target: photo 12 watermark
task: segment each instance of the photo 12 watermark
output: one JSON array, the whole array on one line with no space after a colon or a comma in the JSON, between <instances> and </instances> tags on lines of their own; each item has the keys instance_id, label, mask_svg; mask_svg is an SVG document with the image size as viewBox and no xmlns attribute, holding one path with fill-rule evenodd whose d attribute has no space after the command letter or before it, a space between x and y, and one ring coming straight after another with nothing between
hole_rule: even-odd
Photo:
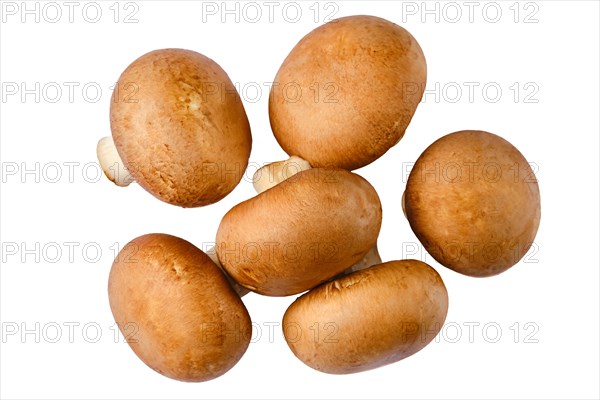
<instances>
[{"instance_id":1,"label":"photo 12 watermark","mask_svg":"<svg viewBox=\"0 0 600 400\"><path fill-rule=\"evenodd\" d=\"M540 20L540 3L531 1L408 1L400 1L401 15L400 19L402 23L414 22L427 23L446 23L450 24L463 23L483 23L494 24L504 21L520 24L537 24Z\"/></svg>"},{"instance_id":2,"label":"photo 12 watermark","mask_svg":"<svg viewBox=\"0 0 600 400\"><path fill-rule=\"evenodd\" d=\"M462 162L449 161L451 162L438 162L425 164L419 169L420 173L410 175L416 162L402 162L402 182L407 183L409 178L414 179L419 179L423 182L433 182L437 183L442 182L452 183L467 182L472 183L476 182L495 183L503 179L514 182L534 183L538 182L537 175L540 169L538 163L534 162L528 162L529 167L518 163L508 164L491 161L483 162L466 160Z\"/></svg>"},{"instance_id":3,"label":"photo 12 watermark","mask_svg":"<svg viewBox=\"0 0 600 400\"><path fill-rule=\"evenodd\" d=\"M324 263L338 263L341 256L339 249L339 244L335 242L300 242L264 241L259 242L229 243L203 243L202 250L206 252L213 246L217 249L221 261L227 263L245 264L277 262L294 263L310 261Z\"/></svg>"},{"instance_id":4,"label":"photo 12 watermark","mask_svg":"<svg viewBox=\"0 0 600 400\"><path fill-rule=\"evenodd\" d=\"M415 83L406 82L402 85L405 101L408 101L410 98L423 92L421 103L443 103L458 104L488 103L492 104L501 103L530 104L536 104L540 103L540 88L539 84L533 81L519 82L509 82L509 83L490 81L485 82L467 81L460 82L454 81L452 82L428 82L425 88Z\"/></svg>"},{"instance_id":5,"label":"photo 12 watermark","mask_svg":"<svg viewBox=\"0 0 600 400\"><path fill-rule=\"evenodd\" d=\"M94 344L108 341L114 343L130 343L138 341L138 325L132 322L119 325L117 323L107 326L98 322L90 321L81 322L75 321L65 321L57 322L55 321L43 322L6 321L1 323L1 343L6 344L17 343L30 344L83 343Z\"/></svg>"},{"instance_id":6,"label":"photo 12 watermark","mask_svg":"<svg viewBox=\"0 0 600 400\"><path fill-rule=\"evenodd\" d=\"M140 9L141 2L130 1L27 1L1 1L0 6L0 20L3 24L18 23L24 24L29 23L41 23L52 24L67 23L71 24L82 22L92 24L107 21L115 23L133 24L139 23Z\"/></svg>"},{"instance_id":7,"label":"photo 12 watermark","mask_svg":"<svg viewBox=\"0 0 600 400\"><path fill-rule=\"evenodd\" d=\"M512 259L514 263L521 262L525 264L539 264L539 257L540 247L536 242L526 243L520 243L516 242L511 245L508 250L503 248L500 243L492 241L478 243L474 242L466 242L453 241L444 244L435 249L437 254L445 256L449 261L453 260L457 261L463 258L467 260L473 260L476 254L480 254L485 261L494 262L506 256L505 251L512 252ZM436 259L428 252L420 242L414 241L408 241L401 244L401 249L402 259L415 259L427 263L431 263ZM526 250L525 255L521 254Z\"/></svg>"},{"instance_id":8,"label":"photo 12 watermark","mask_svg":"<svg viewBox=\"0 0 600 400\"><path fill-rule=\"evenodd\" d=\"M326 1L328 2L316 1L289 1L285 2L275 1L201 1L201 23L213 22L228 23L246 23L250 24L261 23L273 23L282 22L294 24L306 20L314 22L315 24L326 23L336 18L340 11L340 2Z\"/></svg>"}]
</instances>

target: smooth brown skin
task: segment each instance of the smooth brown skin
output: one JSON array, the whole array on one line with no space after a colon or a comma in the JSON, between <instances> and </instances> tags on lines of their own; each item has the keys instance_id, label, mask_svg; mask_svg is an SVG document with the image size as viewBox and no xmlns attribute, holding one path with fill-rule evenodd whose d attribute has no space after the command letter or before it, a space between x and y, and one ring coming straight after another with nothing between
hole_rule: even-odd
<instances>
[{"instance_id":1,"label":"smooth brown skin","mask_svg":"<svg viewBox=\"0 0 600 400\"><path fill-rule=\"evenodd\" d=\"M484 277L499 274L517 263L526 253L534 239L540 222L541 211L539 187L535 176L524 156L511 143L496 135L482 131L460 131L442 137L427 148L415 163L408 180L405 195L405 212L412 229L427 251L441 264L462 274L477 277Z\"/></svg>"},{"instance_id":2,"label":"smooth brown skin","mask_svg":"<svg viewBox=\"0 0 600 400\"><path fill-rule=\"evenodd\" d=\"M426 61L420 46L410 33L396 24L378 17L360 15L341 18L330 22L310 32L294 47L281 66L274 80L269 99L269 113L272 130L281 147L290 155L297 155L310 162L313 167L338 167L349 170L357 169L372 162L384 154L402 138L422 97L426 81Z\"/></svg>"},{"instance_id":3,"label":"smooth brown skin","mask_svg":"<svg viewBox=\"0 0 600 400\"><path fill-rule=\"evenodd\" d=\"M113 95L110 112L111 128L117 150L125 165L139 184L160 200L183 207L196 207L211 204L221 199L231 192L240 181L247 166L252 141L249 123L244 108L233 84L223 69L212 60L196 52L180 49L164 49L147 53L132 63L122 74Z\"/></svg>"},{"instance_id":4,"label":"smooth brown skin","mask_svg":"<svg viewBox=\"0 0 600 400\"><path fill-rule=\"evenodd\" d=\"M442 279L436 271L425 263L415 260L403 260L379 264L324 284L308 292L292 303L283 316L283 329L286 340L293 353L305 364L319 371L334 374L348 374L376 368L401 360L419 351L432 341L443 326L448 310L448 294Z\"/></svg>"},{"instance_id":5,"label":"smooth brown skin","mask_svg":"<svg viewBox=\"0 0 600 400\"><path fill-rule=\"evenodd\" d=\"M381 203L373 187L362 177L344 170L316 168L302 171L251 199L234 207L223 217L217 233L216 248L218 258L225 270L236 282L257 293L273 296L284 296L303 292L336 275L357 262L375 245L380 230L382 217Z\"/></svg>"},{"instance_id":6,"label":"smooth brown skin","mask_svg":"<svg viewBox=\"0 0 600 400\"><path fill-rule=\"evenodd\" d=\"M113 264L110 274L108 291L111 309L118 326L137 356L150 367L163 375L177 380L198 382L213 379L225 373L235 365L247 349L251 335L251 322L248 312L241 300L229 284L219 267L203 252L185 240L165 234L150 234L136 238L123 248Z\"/></svg>"}]
</instances>

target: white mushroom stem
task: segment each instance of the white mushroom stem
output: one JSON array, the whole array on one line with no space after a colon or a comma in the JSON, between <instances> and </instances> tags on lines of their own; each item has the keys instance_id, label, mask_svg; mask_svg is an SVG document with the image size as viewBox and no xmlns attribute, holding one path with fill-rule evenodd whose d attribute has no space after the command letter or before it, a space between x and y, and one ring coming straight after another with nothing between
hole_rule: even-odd
<instances>
[{"instance_id":1,"label":"white mushroom stem","mask_svg":"<svg viewBox=\"0 0 600 400\"><path fill-rule=\"evenodd\" d=\"M253 177L253 185L257 193L261 193L275 186L279 183L302 171L312 168L309 162L297 156L291 156L288 160L280 161L269 164L257 170ZM375 244L363 258L363 259L344 271L341 275L346 275L353 272L368 268L370 266L383 263L378 253L377 244Z\"/></svg>"},{"instance_id":2,"label":"white mushroom stem","mask_svg":"<svg viewBox=\"0 0 600 400\"><path fill-rule=\"evenodd\" d=\"M302 171L307 170L311 168L310 164L305 160L296 156L291 156L288 160L275 162L262 167L256 171L253 177L253 185L257 193L261 193L273 187L279 183Z\"/></svg>"},{"instance_id":3,"label":"white mushroom stem","mask_svg":"<svg viewBox=\"0 0 600 400\"><path fill-rule=\"evenodd\" d=\"M240 297L242 297L249 293L250 291L233 280L225 270L222 266L218 259L216 252L215 246L211 246L206 252L206 253L211 259L221 270L233 288Z\"/></svg>"},{"instance_id":4,"label":"white mushroom stem","mask_svg":"<svg viewBox=\"0 0 600 400\"><path fill-rule=\"evenodd\" d=\"M368 268L374 265L383 263L378 251L377 244L375 244L363 258L363 259L352 266L343 272L342 275L345 275Z\"/></svg>"},{"instance_id":5,"label":"white mushroom stem","mask_svg":"<svg viewBox=\"0 0 600 400\"><path fill-rule=\"evenodd\" d=\"M101 167L107 177L118 186L125 187L134 182L134 178L127 169L124 164L118 153L114 143L113 139L111 136L105 137L100 140L97 145L97 156Z\"/></svg>"}]
</instances>

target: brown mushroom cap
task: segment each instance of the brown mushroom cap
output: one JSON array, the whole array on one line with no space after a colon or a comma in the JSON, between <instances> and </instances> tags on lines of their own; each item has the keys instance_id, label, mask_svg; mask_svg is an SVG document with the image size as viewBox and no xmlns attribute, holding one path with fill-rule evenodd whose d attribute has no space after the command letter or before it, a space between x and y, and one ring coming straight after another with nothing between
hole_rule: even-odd
<instances>
[{"instance_id":1,"label":"brown mushroom cap","mask_svg":"<svg viewBox=\"0 0 600 400\"><path fill-rule=\"evenodd\" d=\"M284 296L303 292L338 274L362 259L375 244L380 230L382 217L381 204L377 194L371 185L363 178L346 170L314 168L302 171L251 199L234 206L223 218L217 232L216 247L218 258L225 270L236 282L257 293L274 296Z\"/></svg>"},{"instance_id":2,"label":"brown mushroom cap","mask_svg":"<svg viewBox=\"0 0 600 400\"><path fill-rule=\"evenodd\" d=\"M491 276L503 272L518 262L525 254L534 240L540 221L540 195L537 180L527 160L511 143L496 135L482 131L460 131L442 137L427 148L415 163L408 180L405 195L405 208L407 217L412 229L427 251L441 264L462 274L478 277Z\"/></svg>"},{"instance_id":3,"label":"brown mushroom cap","mask_svg":"<svg viewBox=\"0 0 600 400\"><path fill-rule=\"evenodd\" d=\"M448 295L444 284L438 273L428 265L416 260L404 260L384 263L359 271L324 284L299 297L287 310L283 318L283 329L286 340L293 353L305 364L319 371L335 374L344 374L364 371L399 361L419 351L432 341L443 326L448 311Z\"/></svg>"},{"instance_id":4,"label":"brown mushroom cap","mask_svg":"<svg viewBox=\"0 0 600 400\"><path fill-rule=\"evenodd\" d=\"M336 167L352 170L367 165L381 156L401 139L422 97L426 80L426 61L420 46L411 34L400 26L378 17L360 15L341 18L330 22L310 32L294 47L279 69L270 92L269 111L272 130L281 147L290 155L297 155L308 161L314 167Z\"/></svg>"},{"instance_id":5,"label":"brown mushroom cap","mask_svg":"<svg viewBox=\"0 0 600 400\"><path fill-rule=\"evenodd\" d=\"M233 84L223 69L212 60L196 52L180 49L164 49L150 52L135 60L120 76L111 103L110 116L112 133L118 153L135 180L145 189L162 201L184 207L195 207L214 203L230 193L240 181L247 166L252 142L249 123L241 100Z\"/></svg>"},{"instance_id":6,"label":"brown mushroom cap","mask_svg":"<svg viewBox=\"0 0 600 400\"><path fill-rule=\"evenodd\" d=\"M222 375L234 366L245 352L251 337L251 321L244 304L229 284L219 267L203 252L185 240L165 234L148 234L135 239L125 246L114 261L110 274L108 290L111 310L122 333L137 356L151 368L168 377L183 381L206 381Z\"/></svg>"}]
</instances>

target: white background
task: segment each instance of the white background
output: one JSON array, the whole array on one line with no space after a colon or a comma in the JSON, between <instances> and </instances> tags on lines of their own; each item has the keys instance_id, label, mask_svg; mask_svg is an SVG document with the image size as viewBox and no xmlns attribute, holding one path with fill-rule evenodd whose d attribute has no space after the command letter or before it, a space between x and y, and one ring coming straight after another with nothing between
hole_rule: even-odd
<instances>
[{"instance_id":1,"label":"white background","mask_svg":"<svg viewBox=\"0 0 600 400\"><path fill-rule=\"evenodd\" d=\"M135 1L131 5L97 2L102 14L94 24L96 6L77 1L70 22L69 9L63 2L38 4L38 14L24 14L21 2L3 2L0 32L2 203L1 319L2 323L0 394L2 398L311 398L599 398L599 254L598 250L599 120L599 6L597 2L549 2L446 3L341 1L325 3L299 2L283 10L285 3L226 4L239 14L224 15L221 1L203 7L201 2ZM357 171L376 187L383 203L384 221L378 245L383 259L419 258L428 262L441 273L451 297L447 324L436 341L416 355L390 366L350 376L332 376L311 370L293 356L282 337L279 323L286 308L295 298L266 298L252 293L243 299L255 323L254 341L243 358L230 372L215 380L195 385L167 379L146 367L115 333L107 297L107 277L116 249L139 235L158 231L180 236L203 248L213 241L221 216L234 205L255 194L247 178L222 202L199 209L181 209L159 202L135 184L122 190L103 178L96 181L95 148L98 139L109 134L110 89L124 68L138 56L157 48L178 47L196 50L216 60L240 86L253 131L252 164L256 165L286 157L270 132L267 109L268 87L285 56L302 36L323 23L332 11L335 17L356 14L383 16L407 28L420 42L428 61L428 91L402 141L373 164ZM462 276L440 266L422 251L401 212L400 202L409 166L427 146L442 135L461 129L482 129L502 135L536 165L542 197L542 221L534 249L519 264L500 276L482 280ZM257 7L263 16L255 23ZM33 90L22 98L22 89Z\"/></svg>"}]
</instances>

